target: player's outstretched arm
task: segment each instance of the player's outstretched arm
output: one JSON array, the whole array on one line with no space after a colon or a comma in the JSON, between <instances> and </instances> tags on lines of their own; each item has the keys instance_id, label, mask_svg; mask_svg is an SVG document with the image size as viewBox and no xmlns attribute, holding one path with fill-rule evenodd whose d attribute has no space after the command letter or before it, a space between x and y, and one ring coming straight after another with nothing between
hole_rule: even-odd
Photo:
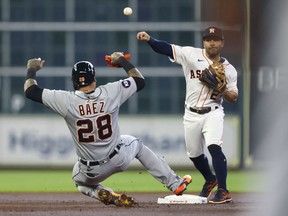
<instances>
[{"instance_id":1,"label":"player's outstretched arm","mask_svg":"<svg viewBox=\"0 0 288 216\"><path fill-rule=\"evenodd\" d=\"M160 54L162 54L168 56L173 59L173 50L171 44L170 44L167 42L162 40L158 40L152 37L147 33L143 31L137 33L137 39L141 41L146 41L154 51Z\"/></svg>"},{"instance_id":2,"label":"player's outstretched arm","mask_svg":"<svg viewBox=\"0 0 288 216\"><path fill-rule=\"evenodd\" d=\"M119 52L113 52L115 53L111 54L111 63L120 65L127 73L128 77L133 77L136 83L137 87L137 91L139 91L144 88L145 84L145 81L143 76L139 70L131 63L124 57L123 53Z\"/></svg>"},{"instance_id":3,"label":"player's outstretched arm","mask_svg":"<svg viewBox=\"0 0 288 216\"><path fill-rule=\"evenodd\" d=\"M26 80L24 84L24 88L25 96L30 99L38 102L42 103L42 95L43 89L39 88L35 79L36 77L36 72L41 69L42 69L45 62L45 60L41 60L41 58L35 58L33 59L29 59L27 63L27 73Z\"/></svg>"}]
</instances>

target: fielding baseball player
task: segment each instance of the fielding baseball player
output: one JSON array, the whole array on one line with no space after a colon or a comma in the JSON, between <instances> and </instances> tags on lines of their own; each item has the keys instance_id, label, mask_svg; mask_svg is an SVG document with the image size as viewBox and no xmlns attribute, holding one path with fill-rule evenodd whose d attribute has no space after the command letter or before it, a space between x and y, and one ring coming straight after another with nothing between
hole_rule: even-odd
<instances>
[{"instance_id":1,"label":"fielding baseball player","mask_svg":"<svg viewBox=\"0 0 288 216\"><path fill-rule=\"evenodd\" d=\"M94 65L87 61L82 61L78 62L73 66L72 73L72 80L75 91L70 91L43 89L38 86L35 79L37 71L41 69L45 61L40 59L29 59L27 65L27 78L24 85L24 89L26 97L32 100L43 104L63 117L70 131L76 148L76 152L79 159L75 164L73 170L73 179L79 191L86 195L99 200L107 205L112 204L119 207L131 207L135 205L135 201L130 197L124 194L117 194L111 189L99 184L104 180L113 174L119 172L126 170L131 162L134 158L138 159L149 173L162 183L176 195L182 195L188 184L192 181L191 176L187 175L181 178L175 174L164 160L157 156L148 148L139 139L129 135L120 135L120 131L118 121L119 108L125 101L139 91L145 86L145 81L141 73L119 52L116 52L111 55L111 65L123 68L127 72L128 78L96 87L96 82Z\"/></svg>"},{"instance_id":2,"label":"fielding baseball player","mask_svg":"<svg viewBox=\"0 0 288 216\"><path fill-rule=\"evenodd\" d=\"M209 27L204 31L203 38L203 43L204 49L187 46L179 46L155 39L145 32L140 32L136 35L138 40L147 41L148 43L155 52L168 56L171 61L181 65L183 70L186 82L186 92L184 122L185 139L187 150L187 154L196 167L201 173L205 179L205 183L199 195L208 198L212 191L218 184L218 189L213 198L209 200L209 203L221 203L230 202L232 199L226 185L227 173L227 162L222 150L222 140L224 117L224 111L222 105L223 98L230 102L235 102L238 96L237 81L237 73L234 67L224 58L220 56L220 52L224 45L224 38L221 29L214 27ZM208 149L212 157L212 162L215 173L214 175L209 166L208 160L204 153L204 148L205 144Z\"/></svg>"}]
</instances>

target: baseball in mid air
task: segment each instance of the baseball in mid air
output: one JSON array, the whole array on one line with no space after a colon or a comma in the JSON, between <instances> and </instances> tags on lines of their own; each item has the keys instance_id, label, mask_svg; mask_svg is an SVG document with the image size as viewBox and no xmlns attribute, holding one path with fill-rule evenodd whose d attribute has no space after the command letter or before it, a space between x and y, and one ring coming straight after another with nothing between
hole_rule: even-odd
<instances>
[{"instance_id":1,"label":"baseball in mid air","mask_svg":"<svg viewBox=\"0 0 288 216\"><path fill-rule=\"evenodd\" d=\"M123 12L126 16L130 16L133 12L132 8L128 7L125 7L123 10Z\"/></svg>"}]
</instances>

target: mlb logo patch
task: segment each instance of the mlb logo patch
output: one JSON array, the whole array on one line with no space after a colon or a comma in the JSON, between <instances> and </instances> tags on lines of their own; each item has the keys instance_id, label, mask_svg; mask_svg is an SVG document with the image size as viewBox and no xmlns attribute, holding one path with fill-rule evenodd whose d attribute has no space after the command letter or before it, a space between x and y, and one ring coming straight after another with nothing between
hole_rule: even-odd
<instances>
[{"instance_id":1,"label":"mlb logo patch","mask_svg":"<svg viewBox=\"0 0 288 216\"><path fill-rule=\"evenodd\" d=\"M129 88L131 86L131 82L128 80L123 80L122 82L122 86L125 88Z\"/></svg>"}]
</instances>

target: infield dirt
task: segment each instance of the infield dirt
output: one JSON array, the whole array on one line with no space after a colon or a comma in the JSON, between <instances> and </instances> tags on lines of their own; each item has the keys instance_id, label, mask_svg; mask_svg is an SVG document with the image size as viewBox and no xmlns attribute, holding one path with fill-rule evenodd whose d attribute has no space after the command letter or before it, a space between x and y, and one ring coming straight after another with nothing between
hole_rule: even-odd
<instances>
[{"instance_id":1,"label":"infield dirt","mask_svg":"<svg viewBox=\"0 0 288 216\"><path fill-rule=\"evenodd\" d=\"M136 216L151 215L155 216L182 215L221 216L229 215L236 216L250 216L261 215L258 214L262 204L259 202L260 194L254 193L240 193L232 194L233 202L228 204L215 205L209 204L171 204L157 204L158 197L163 197L170 194L164 193L129 193L129 196L132 196L138 204L136 207L128 208L121 208L113 206L106 206L96 200L94 200L79 193L0 193L0 216L49 216L53 215L62 216L110 216L126 216L131 215Z\"/></svg>"}]
</instances>

